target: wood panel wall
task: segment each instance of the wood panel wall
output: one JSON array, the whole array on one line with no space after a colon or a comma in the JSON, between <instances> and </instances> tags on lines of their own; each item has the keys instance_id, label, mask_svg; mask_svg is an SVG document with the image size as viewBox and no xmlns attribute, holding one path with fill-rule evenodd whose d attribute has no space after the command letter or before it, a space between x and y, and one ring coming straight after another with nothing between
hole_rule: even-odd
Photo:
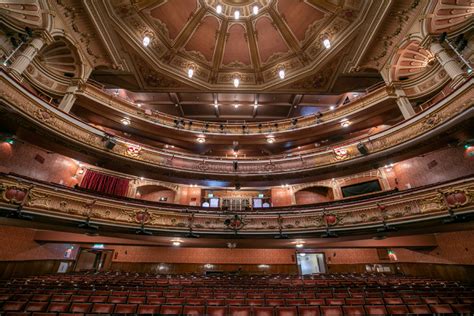
<instances>
[{"instance_id":1,"label":"wood panel wall","mask_svg":"<svg viewBox=\"0 0 474 316\"><path fill-rule=\"evenodd\" d=\"M0 279L8 279L14 277L20 277L49 274L56 273L58 269L61 262L70 262L69 272L71 270L73 265L74 261L70 260L27 260L25 261L0 261Z\"/></svg>"}]
</instances>

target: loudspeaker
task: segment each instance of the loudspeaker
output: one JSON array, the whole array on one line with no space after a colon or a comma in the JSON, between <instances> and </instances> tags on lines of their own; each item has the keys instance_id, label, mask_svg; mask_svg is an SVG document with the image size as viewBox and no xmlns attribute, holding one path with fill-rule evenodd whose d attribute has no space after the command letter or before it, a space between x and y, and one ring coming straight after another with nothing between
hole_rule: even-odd
<instances>
[{"instance_id":1,"label":"loudspeaker","mask_svg":"<svg viewBox=\"0 0 474 316\"><path fill-rule=\"evenodd\" d=\"M113 138L109 138L106 140L105 147L110 150L111 150L115 147L116 143L116 140Z\"/></svg>"},{"instance_id":2,"label":"loudspeaker","mask_svg":"<svg viewBox=\"0 0 474 316\"><path fill-rule=\"evenodd\" d=\"M237 171L238 167L238 162L237 161L233 161L233 167L234 171Z\"/></svg>"},{"instance_id":3,"label":"loudspeaker","mask_svg":"<svg viewBox=\"0 0 474 316\"><path fill-rule=\"evenodd\" d=\"M358 151L363 155L367 155L369 152L367 148L364 143L359 143L357 146Z\"/></svg>"}]
</instances>

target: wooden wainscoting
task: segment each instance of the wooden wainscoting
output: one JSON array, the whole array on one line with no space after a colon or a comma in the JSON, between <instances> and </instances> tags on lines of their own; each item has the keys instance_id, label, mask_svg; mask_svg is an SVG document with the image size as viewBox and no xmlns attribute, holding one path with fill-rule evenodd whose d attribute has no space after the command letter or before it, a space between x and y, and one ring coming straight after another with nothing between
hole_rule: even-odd
<instances>
[{"instance_id":1,"label":"wooden wainscoting","mask_svg":"<svg viewBox=\"0 0 474 316\"><path fill-rule=\"evenodd\" d=\"M67 272L71 272L74 260L29 260L27 261L0 261L0 279L7 279L13 277L20 277L36 275L42 275L46 274L57 273L61 262L66 262L70 263L69 268Z\"/></svg>"}]
</instances>

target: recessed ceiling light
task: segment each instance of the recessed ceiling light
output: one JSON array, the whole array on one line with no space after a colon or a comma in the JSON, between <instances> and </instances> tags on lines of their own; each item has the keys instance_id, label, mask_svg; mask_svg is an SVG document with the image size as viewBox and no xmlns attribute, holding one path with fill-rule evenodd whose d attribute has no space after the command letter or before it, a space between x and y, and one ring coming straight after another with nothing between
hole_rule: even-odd
<instances>
[{"instance_id":1,"label":"recessed ceiling light","mask_svg":"<svg viewBox=\"0 0 474 316\"><path fill-rule=\"evenodd\" d=\"M267 139L267 143L270 143L271 144L275 142L275 138L272 136L268 136Z\"/></svg>"},{"instance_id":2,"label":"recessed ceiling light","mask_svg":"<svg viewBox=\"0 0 474 316\"><path fill-rule=\"evenodd\" d=\"M141 108L140 107L143 105L141 103L137 103L137 107Z\"/></svg>"},{"instance_id":3,"label":"recessed ceiling light","mask_svg":"<svg viewBox=\"0 0 474 316\"><path fill-rule=\"evenodd\" d=\"M254 5L253 8L253 14L256 15L257 15L259 11L259 7L256 5Z\"/></svg>"},{"instance_id":4,"label":"recessed ceiling light","mask_svg":"<svg viewBox=\"0 0 474 316\"><path fill-rule=\"evenodd\" d=\"M299 255L303 257L307 255L304 253L299 253Z\"/></svg>"},{"instance_id":5,"label":"recessed ceiling light","mask_svg":"<svg viewBox=\"0 0 474 316\"><path fill-rule=\"evenodd\" d=\"M144 36L144 37L142 42L145 47L146 47L150 44L151 40L149 36Z\"/></svg>"},{"instance_id":6,"label":"recessed ceiling light","mask_svg":"<svg viewBox=\"0 0 474 316\"><path fill-rule=\"evenodd\" d=\"M335 108L334 104L333 106L332 104L330 107L330 110L334 110Z\"/></svg>"},{"instance_id":7,"label":"recessed ceiling light","mask_svg":"<svg viewBox=\"0 0 474 316\"><path fill-rule=\"evenodd\" d=\"M323 40L323 44L326 49L327 49L331 48L331 44L330 40L326 38L326 39Z\"/></svg>"},{"instance_id":8,"label":"recessed ceiling light","mask_svg":"<svg viewBox=\"0 0 474 316\"><path fill-rule=\"evenodd\" d=\"M219 14L223 13L222 12L222 5L218 4L216 7L216 12Z\"/></svg>"},{"instance_id":9,"label":"recessed ceiling light","mask_svg":"<svg viewBox=\"0 0 474 316\"><path fill-rule=\"evenodd\" d=\"M130 125L131 123L130 119L128 118L123 118L121 121L122 124L126 126Z\"/></svg>"},{"instance_id":10,"label":"recessed ceiling light","mask_svg":"<svg viewBox=\"0 0 474 316\"><path fill-rule=\"evenodd\" d=\"M204 135L199 135L196 139L197 142L200 143L205 143L206 139L205 139Z\"/></svg>"},{"instance_id":11,"label":"recessed ceiling light","mask_svg":"<svg viewBox=\"0 0 474 316\"><path fill-rule=\"evenodd\" d=\"M237 10L235 11L234 12L234 17L237 21L240 17L240 12L241 11Z\"/></svg>"},{"instance_id":12,"label":"recessed ceiling light","mask_svg":"<svg viewBox=\"0 0 474 316\"><path fill-rule=\"evenodd\" d=\"M234 108L236 109L239 108L239 104L234 104Z\"/></svg>"},{"instance_id":13,"label":"recessed ceiling light","mask_svg":"<svg viewBox=\"0 0 474 316\"><path fill-rule=\"evenodd\" d=\"M304 246L304 244L300 242L301 243L297 243L296 246L295 244L296 248L303 248Z\"/></svg>"},{"instance_id":14,"label":"recessed ceiling light","mask_svg":"<svg viewBox=\"0 0 474 316\"><path fill-rule=\"evenodd\" d=\"M177 247L181 245L181 242L179 241L174 241L173 240L172 245Z\"/></svg>"}]
</instances>

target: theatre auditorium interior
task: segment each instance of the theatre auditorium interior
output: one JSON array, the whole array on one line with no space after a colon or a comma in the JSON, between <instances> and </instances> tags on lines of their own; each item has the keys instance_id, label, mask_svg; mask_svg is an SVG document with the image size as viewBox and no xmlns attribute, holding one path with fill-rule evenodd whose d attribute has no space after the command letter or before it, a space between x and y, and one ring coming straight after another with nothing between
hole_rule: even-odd
<instances>
[{"instance_id":1,"label":"theatre auditorium interior","mask_svg":"<svg viewBox=\"0 0 474 316\"><path fill-rule=\"evenodd\" d=\"M434 314L474 315L474 0L0 0L0 315L47 316L109 314L275 316Z\"/></svg>"}]
</instances>

